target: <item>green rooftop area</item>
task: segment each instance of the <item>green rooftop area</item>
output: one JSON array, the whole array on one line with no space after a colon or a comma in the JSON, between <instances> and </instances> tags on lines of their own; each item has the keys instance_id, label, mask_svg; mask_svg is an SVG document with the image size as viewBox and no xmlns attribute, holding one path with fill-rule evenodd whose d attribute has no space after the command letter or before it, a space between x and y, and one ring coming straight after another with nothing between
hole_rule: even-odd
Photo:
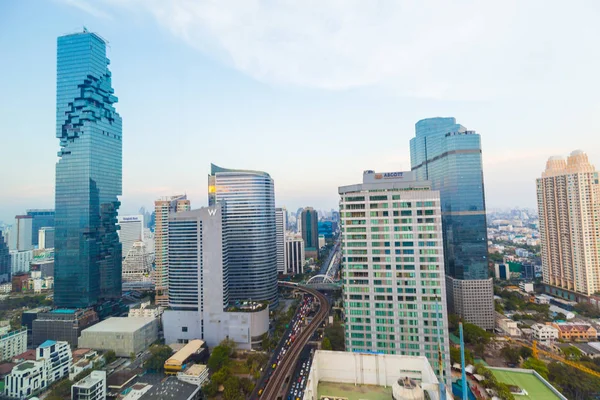
<instances>
[{"instance_id":1,"label":"green rooftop area","mask_svg":"<svg viewBox=\"0 0 600 400\"><path fill-rule=\"evenodd\" d=\"M317 390L317 400L319 400L323 397L339 397L346 398L349 400L361 400L365 399L374 400L390 400L392 395L392 388L372 385L356 385L348 383L319 382Z\"/></svg>"},{"instance_id":2,"label":"green rooftop area","mask_svg":"<svg viewBox=\"0 0 600 400\"><path fill-rule=\"evenodd\" d=\"M25 362L20 364L15 367L19 370L24 370L28 369L33 368L34 364L35 363L29 362Z\"/></svg>"},{"instance_id":3,"label":"green rooftop area","mask_svg":"<svg viewBox=\"0 0 600 400\"><path fill-rule=\"evenodd\" d=\"M527 373L516 371L497 370L492 368L490 368L497 380L510 386L517 386L526 391L527 395L514 396L520 400L535 400L539 399L550 400L560 400L560 398L555 394L539 379L535 375Z\"/></svg>"}]
</instances>

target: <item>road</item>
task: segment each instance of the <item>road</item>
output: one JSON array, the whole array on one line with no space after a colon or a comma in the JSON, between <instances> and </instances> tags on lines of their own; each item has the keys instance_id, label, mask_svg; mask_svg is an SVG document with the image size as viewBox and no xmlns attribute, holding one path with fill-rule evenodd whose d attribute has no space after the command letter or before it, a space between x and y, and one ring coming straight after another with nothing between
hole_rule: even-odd
<instances>
[{"instance_id":1,"label":"road","mask_svg":"<svg viewBox=\"0 0 600 400\"><path fill-rule=\"evenodd\" d=\"M297 337L288 350L285 356L274 371L270 379L260 396L261 399L275 400L283 398L289 385L289 381L295 371L299 356L314 333L323 322L325 321L329 314L329 303L326 297L316 290L300 286L285 282L281 282L280 285L293 287L298 290L311 294L314 296L319 306L319 310L310 323ZM250 397L253 399L259 398L257 397Z\"/></svg>"},{"instance_id":2,"label":"road","mask_svg":"<svg viewBox=\"0 0 600 400\"><path fill-rule=\"evenodd\" d=\"M339 250L340 243L338 239L334 245L328 256L327 261L322 263L321 268L319 272L319 274L326 274L328 268L330 264L332 259Z\"/></svg>"}]
</instances>

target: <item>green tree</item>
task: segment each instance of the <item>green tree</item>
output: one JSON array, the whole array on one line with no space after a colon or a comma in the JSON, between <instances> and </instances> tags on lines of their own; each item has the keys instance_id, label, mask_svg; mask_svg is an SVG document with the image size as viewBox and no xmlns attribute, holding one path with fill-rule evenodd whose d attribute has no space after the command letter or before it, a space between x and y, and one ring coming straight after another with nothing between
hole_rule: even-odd
<instances>
[{"instance_id":1,"label":"green tree","mask_svg":"<svg viewBox=\"0 0 600 400\"><path fill-rule=\"evenodd\" d=\"M585 317L592 318L600 318L600 309L589 303L585 303L582 302L578 303L574 306L574 311L575 311Z\"/></svg>"},{"instance_id":2,"label":"green tree","mask_svg":"<svg viewBox=\"0 0 600 400\"><path fill-rule=\"evenodd\" d=\"M476 325L471 323L465 322L463 325L463 329L464 339L466 343L471 344L478 344L476 343L488 344L490 341L492 335L488 332Z\"/></svg>"},{"instance_id":3,"label":"green tree","mask_svg":"<svg viewBox=\"0 0 600 400\"><path fill-rule=\"evenodd\" d=\"M566 359L569 360L577 361L582 357L582 353L577 347L573 346L567 346L569 347L560 348L563 353Z\"/></svg>"},{"instance_id":4,"label":"green tree","mask_svg":"<svg viewBox=\"0 0 600 400\"><path fill-rule=\"evenodd\" d=\"M230 365L230 349L224 346L218 345L213 350L210 355L209 359L207 363L209 370L213 371L217 371L226 366Z\"/></svg>"},{"instance_id":5,"label":"green tree","mask_svg":"<svg viewBox=\"0 0 600 400\"><path fill-rule=\"evenodd\" d=\"M533 369L545 379L548 379L548 375L549 371L547 366L543 361L530 357L523 363L522 367L526 369Z\"/></svg>"},{"instance_id":6,"label":"green tree","mask_svg":"<svg viewBox=\"0 0 600 400\"><path fill-rule=\"evenodd\" d=\"M213 381L210 381L210 382L202 387L202 391L205 396L208 397L212 397L217 395L218 391L219 385Z\"/></svg>"},{"instance_id":7,"label":"green tree","mask_svg":"<svg viewBox=\"0 0 600 400\"><path fill-rule=\"evenodd\" d=\"M113 350L109 350L104 353L104 358L105 362L107 365L113 362L117 359L116 354Z\"/></svg>"},{"instance_id":8,"label":"green tree","mask_svg":"<svg viewBox=\"0 0 600 400\"><path fill-rule=\"evenodd\" d=\"M522 359L525 360L526 360L533 355L533 350L530 348L525 346L521 346L519 349L519 353Z\"/></svg>"},{"instance_id":9,"label":"green tree","mask_svg":"<svg viewBox=\"0 0 600 400\"><path fill-rule=\"evenodd\" d=\"M345 351L345 339L344 330L343 326L339 323L334 323L334 324L327 326L324 331L324 336L329 339L331 345L331 349L335 351Z\"/></svg>"},{"instance_id":10,"label":"green tree","mask_svg":"<svg viewBox=\"0 0 600 400\"><path fill-rule=\"evenodd\" d=\"M329 338L325 336L322 342L322 347L321 345L322 350L332 350L332 346Z\"/></svg>"},{"instance_id":11,"label":"green tree","mask_svg":"<svg viewBox=\"0 0 600 400\"><path fill-rule=\"evenodd\" d=\"M151 355L149 359L144 363L144 368L158 371L162 371L164 367L164 363L171 357L173 353L172 349L168 346L164 345L152 345L149 350Z\"/></svg>"},{"instance_id":12,"label":"green tree","mask_svg":"<svg viewBox=\"0 0 600 400\"><path fill-rule=\"evenodd\" d=\"M477 343L474 348L475 355L479 356L478 357L483 359L485 354L484 355L485 349L485 345L482 343Z\"/></svg>"},{"instance_id":13,"label":"green tree","mask_svg":"<svg viewBox=\"0 0 600 400\"><path fill-rule=\"evenodd\" d=\"M221 385L225 384L226 380L231 376L231 373L228 367L223 367L213 374L211 378L211 381L215 382L217 385Z\"/></svg>"},{"instance_id":14,"label":"green tree","mask_svg":"<svg viewBox=\"0 0 600 400\"><path fill-rule=\"evenodd\" d=\"M520 360L520 356L519 352L520 351L515 348L508 345L507 345L501 350L501 354L508 364L518 364Z\"/></svg>"},{"instance_id":15,"label":"green tree","mask_svg":"<svg viewBox=\"0 0 600 400\"><path fill-rule=\"evenodd\" d=\"M461 364L460 348L458 347L451 347L450 350L450 354L451 362L452 364L457 363ZM469 350L465 348L465 364L468 365L470 364L473 365L475 364L473 354Z\"/></svg>"},{"instance_id":16,"label":"green tree","mask_svg":"<svg viewBox=\"0 0 600 400\"><path fill-rule=\"evenodd\" d=\"M243 392L246 396L249 396L252 392L253 391L255 386L254 382L248 378L244 377L241 377L239 381L240 387Z\"/></svg>"},{"instance_id":17,"label":"green tree","mask_svg":"<svg viewBox=\"0 0 600 400\"><path fill-rule=\"evenodd\" d=\"M223 400L244 400L244 396L241 391L239 378L235 376L231 376L225 381L224 385Z\"/></svg>"},{"instance_id":18,"label":"green tree","mask_svg":"<svg viewBox=\"0 0 600 400\"><path fill-rule=\"evenodd\" d=\"M595 397L600 391L600 379L585 373L567 365L557 362L553 362L548 365L548 376L553 385L567 398L573 400L591 400L597 398Z\"/></svg>"}]
</instances>

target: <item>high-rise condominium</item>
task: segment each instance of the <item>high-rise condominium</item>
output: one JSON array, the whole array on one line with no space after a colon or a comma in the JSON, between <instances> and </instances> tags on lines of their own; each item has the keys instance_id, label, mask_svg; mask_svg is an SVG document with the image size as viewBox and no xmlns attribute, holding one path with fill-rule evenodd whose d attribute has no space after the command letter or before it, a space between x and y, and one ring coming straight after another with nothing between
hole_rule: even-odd
<instances>
[{"instance_id":1,"label":"high-rise condominium","mask_svg":"<svg viewBox=\"0 0 600 400\"><path fill-rule=\"evenodd\" d=\"M271 309L275 308L278 304L277 275L277 250L274 183L270 175L264 172L255 171L227 169L212 165L208 185L209 205L222 204L225 228L227 232L229 248L229 275L230 287L229 292L231 300L240 300L269 301Z\"/></svg>"},{"instance_id":2,"label":"high-rise condominium","mask_svg":"<svg viewBox=\"0 0 600 400\"><path fill-rule=\"evenodd\" d=\"M190 210L190 202L185 195L174 195L176 196L164 197L155 201L155 234L154 238L155 250L155 260L154 283L156 292L155 303L162 306L168 306L168 240L169 216L176 213Z\"/></svg>"},{"instance_id":3,"label":"high-rise condominium","mask_svg":"<svg viewBox=\"0 0 600 400\"><path fill-rule=\"evenodd\" d=\"M285 242L286 251L285 252L285 263L284 274L296 275L297 274L303 274L304 272L305 253L304 242L302 238L298 236L289 234L291 235L286 235Z\"/></svg>"},{"instance_id":4,"label":"high-rise condominium","mask_svg":"<svg viewBox=\"0 0 600 400\"><path fill-rule=\"evenodd\" d=\"M426 356L435 370L439 370L439 349L443 358L443 369L446 381L450 381L450 368L442 233L439 192L430 190L429 182L414 180L414 172L376 173L372 171L365 171L362 184L339 187L343 262L343 290L346 331L346 350L355 352L368 351L416 356Z\"/></svg>"},{"instance_id":5,"label":"high-rise condominium","mask_svg":"<svg viewBox=\"0 0 600 400\"><path fill-rule=\"evenodd\" d=\"M99 36L84 29L83 32L59 37L57 52L57 76L56 135L60 140L59 160L56 166L55 215L55 277L54 302L56 306L74 308L91 306L102 299L121 298L121 247L117 232L117 216L120 203L118 197L122 192L122 131L121 118L113 106L117 101L111 83L111 74L108 68L109 61L106 55L107 42Z\"/></svg>"},{"instance_id":6,"label":"high-rise condominium","mask_svg":"<svg viewBox=\"0 0 600 400\"><path fill-rule=\"evenodd\" d=\"M317 211L310 207L306 207L301 214L301 231L302 237L304 241L305 247L306 252L318 252L319 247L318 238L318 216Z\"/></svg>"},{"instance_id":7,"label":"high-rise condominium","mask_svg":"<svg viewBox=\"0 0 600 400\"><path fill-rule=\"evenodd\" d=\"M494 312L492 279L488 275L487 246L487 229L482 164L481 140L480 135L456 123L455 118L429 118L416 123L416 136L410 141L411 167L418 179L431 181L431 188L440 192L444 246L444 255L446 272L449 309L468 321L486 329L494 329Z\"/></svg>"},{"instance_id":8,"label":"high-rise condominium","mask_svg":"<svg viewBox=\"0 0 600 400\"><path fill-rule=\"evenodd\" d=\"M10 246L11 250L18 251L27 251L33 249L32 238L32 224L33 220L31 216L25 215L17 215L15 218L15 223L11 229L9 239L10 237Z\"/></svg>"},{"instance_id":9,"label":"high-rise condominium","mask_svg":"<svg viewBox=\"0 0 600 400\"><path fill-rule=\"evenodd\" d=\"M541 246L543 281L548 292L572 300L579 300L581 295L589 296L600 291L600 222L597 217L600 212L600 188L598 172L589 162L586 154L581 151L575 151L566 159L559 157L549 158L541 178L537 178L537 194L539 214L539 226L541 238Z\"/></svg>"},{"instance_id":10,"label":"high-rise condominium","mask_svg":"<svg viewBox=\"0 0 600 400\"><path fill-rule=\"evenodd\" d=\"M276 222L276 231L277 253L277 272L280 274L284 274L286 269L286 253L287 247L285 242L286 240L287 214L287 210L284 208L275 208Z\"/></svg>"}]
</instances>

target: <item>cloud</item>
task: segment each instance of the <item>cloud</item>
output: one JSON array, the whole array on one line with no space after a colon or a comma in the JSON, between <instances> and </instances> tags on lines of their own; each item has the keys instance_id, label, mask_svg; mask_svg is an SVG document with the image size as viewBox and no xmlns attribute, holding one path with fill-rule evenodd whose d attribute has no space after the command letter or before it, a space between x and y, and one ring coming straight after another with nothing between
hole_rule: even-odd
<instances>
[{"instance_id":1,"label":"cloud","mask_svg":"<svg viewBox=\"0 0 600 400\"><path fill-rule=\"evenodd\" d=\"M580 38L593 37L593 3L581 3L568 8L550 6L543 0L490 2L463 0L454 1L342 0L168 0L103 0L106 7L151 14L160 25L195 48L260 81L272 84L338 90L367 86L382 86L398 95L457 100L477 100L512 94L525 90L534 83L550 74L560 74L563 70L552 63L566 63L570 52L581 58L592 58L598 51L579 51ZM81 9L90 7L88 3L68 0Z\"/></svg>"},{"instance_id":2,"label":"cloud","mask_svg":"<svg viewBox=\"0 0 600 400\"><path fill-rule=\"evenodd\" d=\"M60 0L60 2L66 5L74 7L93 16L97 18L112 19L112 15L100 9L88 2L84 0Z\"/></svg>"}]
</instances>

